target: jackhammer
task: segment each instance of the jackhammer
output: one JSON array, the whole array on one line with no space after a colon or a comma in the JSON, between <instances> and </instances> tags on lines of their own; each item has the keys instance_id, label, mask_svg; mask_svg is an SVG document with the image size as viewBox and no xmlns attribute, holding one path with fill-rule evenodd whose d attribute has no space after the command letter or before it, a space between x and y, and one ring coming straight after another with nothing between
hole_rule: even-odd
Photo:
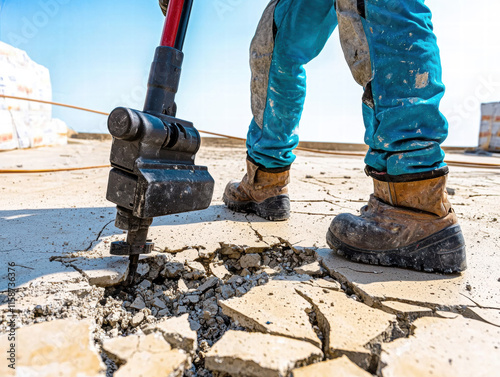
<instances>
[{"instance_id":1,"label":"jackhammer","mask_svg":"<svg viewBox=\"0 0 500 377\"><path fill-rule=\"evenodd\" d=\"M195 157L201 145L201 136L191 122L176 118L177 107L174 99L179 87L182 63L184 55L182 51L192 8L193 0L171 0L169 4L160 46L156 50L149 77L147 94L143 112L121 107L114 109L108 119L108 127L113 139L110 161L112 166L107 189L107 199L117 205L116 227L128 232L126 241L112 242L110 251L112 255L129 256L130 264L126 285L133 285L140 255L152 253L154 246L148 239L148 231L155 217L205 209L209 207L213 195L214 181L206 167L195 165Z\"/></svg>"}]
</instances>

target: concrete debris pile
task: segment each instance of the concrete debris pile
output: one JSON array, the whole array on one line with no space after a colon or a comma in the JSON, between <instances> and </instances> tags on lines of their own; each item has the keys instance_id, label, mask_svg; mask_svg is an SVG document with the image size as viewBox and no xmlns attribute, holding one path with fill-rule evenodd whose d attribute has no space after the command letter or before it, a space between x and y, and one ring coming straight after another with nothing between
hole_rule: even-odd
<instances>
[{"instance_id":1,"label":"concrete debris pile","mask_svg":"<svg viewBox=\"0 0 500 377\"><path fill-rule=\"evenodd\" d=\"M445 320L438 310L388 300L377 309L364 304L348 285L340 283L329 276L330 262L327 257L308 249L291 247L288 243L282 242L268 247L251 247L223 244L215 252L189 248L175 252L156 254L141 261L133 289L115 284L126 276L126 271L112 262L115 268L107 288L95 286L106 282L102 277L95 279L101 270L93 270L93 285L84 279L66 286L64 297L55 295L53 302L22 310L19 314L25 327L20 331L21 344L27 343L32 333L41 333L43 344L31 345L19 361L22 371L48 377L53 362L66 371L84 372L90 376L177 376L196 377L328 376L334 374L358 376L406 376L400 371L418 367L424 376L451 368L456 376L465 376L472 370L460 361L466 358L466 351L453 349L455 342L467 343L471 353L476 345L492 348L487 361L497 369L500 329L450 312ZM449 327L447 339L439 339L446 355L456 355L456 364L443 365L438 357L429 361L422 355L415 366L412 357L405 362L398 355L402 352L414 352L406 346L414 343L418 350L428 349L434 333ZM84 367L77 358L62 357L77 344L89 344L88 348L80 349L81 357L89 362ZM45 364L36 363L44 343L56 342ZM71 256L64 263L96 268L91 259L87 264L79 264L78 258ZM23 293L30 297L43 297L41 285ZM455 323L468 326L468 332L451 332ZM61 287L52 283L51 292L61 292ZM480 332L486 332L489 338L486 342ZM68 327L75 336L68 336ZM0 342L7 342L4 335Z\"/></svg>"}]
</instances>

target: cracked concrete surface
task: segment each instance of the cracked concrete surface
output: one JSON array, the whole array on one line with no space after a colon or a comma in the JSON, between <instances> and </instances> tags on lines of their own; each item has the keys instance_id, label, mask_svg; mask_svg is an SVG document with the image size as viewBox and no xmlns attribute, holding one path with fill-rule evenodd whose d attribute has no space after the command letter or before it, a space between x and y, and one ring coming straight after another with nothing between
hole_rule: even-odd
<instances>
[{"instance_id":1,"label":"cracked concrete surface","mask_svg":"<svg viewBox=\"0 0 500 377\"><path fill-rule=\"evenodd\" d=\"M7 332L7 263L16 262L16 308L22 332L28 333L58 318L77 317L92 322L95 328L91 330L96 346L102 350L107 341L119 339L130 347L143 332L160 335L163 321L182 321L186 333L171 339L164 337L166 358L157 358L152 350L135 353L117 372L117 364L102 352L100 358L106 363L108 376L135 375L133 367L152 359L163 368L171 367L171 375L200 376L225 375L288 375L321 375L316 370L356 370L359 375L397 376L462 375L467 371L496 375L499 357L498 330L500 323L500 229L499 222L500 171L452 167L448 186L454 193L450 198L460 220L467 241L469 269L464 274L447 276L352 263L332 254L326 245L325 234L331 219L341 212L357 212L371 193L370 182L364 174L362 159L300 153L292 171L292 216L289 222L270 223L252 215L237 214L227 210L222 203L222 192L227 181L244 176L244 148L231 146L223 148L209 144L200 151L198 163L207 165L216 181L215 198L209 210L155 219L150 235L155 245L154 255L141 259L136 291L121 292L111 287L125 279L128 260L109 256L109 242L124 239L124 233L114 227L115 208L105 200L107 169L27 175L3 175L0 190L0 277L1 333ZM0 168L42 168L107 164L109 143L76 141L68 146L2 153ZM245 342L233 341L229 337L248 337L249 331L266 337L264 342L281 344L283 363L274 363L258 340L250 350ZM293 343L318 350L311 353L286 354ZM95 374L103 373L98 355ZM319 361L323 363L303 369L296 369ZM60 325L55 334L66 334ZM48 339L60 339L44 331ZM19 352L26 352L26 347L19 345ZM61 361L60 368L69 367ZM465 158L451 155L450 159Z\"/></svg>"}]
</instances>

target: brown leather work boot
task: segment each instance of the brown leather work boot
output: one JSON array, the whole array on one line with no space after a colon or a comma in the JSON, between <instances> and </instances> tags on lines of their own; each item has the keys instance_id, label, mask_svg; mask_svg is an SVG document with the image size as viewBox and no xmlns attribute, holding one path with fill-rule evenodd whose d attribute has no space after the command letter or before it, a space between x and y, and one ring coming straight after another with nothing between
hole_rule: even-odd
<instances>
[{"instance_id":1,"label":"brown leather work boot","mask_svg":"<svg viewBox=\"0 0 500 377\"><path fill-rule=\"evenodd\" d=\"M467 267L466 262L465 242L456 216L447 197L446 187L448 168L439 169L429 173L401 176L392 176L367 168L366 173L374 179L374 192L367 205L361 209L361 215L342 214L333 219L327 234L327 241L330 247L336 250L338 254L356 262L421 270L428 272L453 273L464 271Z\"/></svg>"},{"instance_id":2,"label":"brown leather work boot","mask_svg":"<svg viewBox=\"0 0 500 377\"><path fill-rule=\"evenodd\" d=\"M246 213L254 213L261 217L271 221L280 221L287 220L290 215L290 201L287 186L290 180L289 168L280 169L265 169L258 166L247 160L247 173L244 177L241 182L235 181L231 181L226 187L223 197L223 200L230 210Z\"/></svg>"}]
</instances>

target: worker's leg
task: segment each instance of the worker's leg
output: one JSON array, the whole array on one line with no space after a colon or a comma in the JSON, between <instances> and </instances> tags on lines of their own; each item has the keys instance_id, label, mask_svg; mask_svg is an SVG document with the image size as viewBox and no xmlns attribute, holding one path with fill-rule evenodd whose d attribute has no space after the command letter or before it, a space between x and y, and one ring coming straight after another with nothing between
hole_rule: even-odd
<instances>
[{"instance_id":1,"label":"worker's leg","mask_svg":"<svg viewBox=\"0 0 500 377\"><path fill-rule=\"evenodd\" d=\"M447 136L447 122L439 110L439 104L445 90L441 80L441 67L438 48L431 21L431 13L422 0L336 0L340 34L345 55L355 78L364 87L363 110L366 129L365 141L371 147L366 157L367 173L374 180L374 194L359 216L341 214L334 219L329 229L327 238L329 245L343 255L356 261L440 272L458 272L466 268L464 239L456 216L447 198L446 189L447 168L443 161L444 154L440 146Z\"/></svg>"},{"instance_id":2,"label":"worker's leg","mask_svg":"<svg viewBox=\"0 0 500 377\"><path fill-rule=\"evenodd\" d=\"M264 12L251 46L252 90L252 109L254 117L250 126L247 143L248 154L247 173L241 182L233 181L227 185L223 199L230 209L242 212L251 212L270 220L287 220L290 214L290 202L287 189L289 181L289 168L295 158L293 151L298 143L298 127L301 116L306 93L306 74L303 66L317 56L321 51L337 24L337 19L333 0L272 0Z\"/></svg>"},{"instance_id":3,"label":"worker's leg","mask_svg":"<svg viewBox=\"0 0 500 377\"><path fill-rule=\"evenodd\" d=\"M251 46L250 56L252 72L252 109L254 117L250 126L247 143L248 155L254 162L267 168L281 168L291 165L295 158L293 150L299 143L298 128L306 93L306 75L304 66L319 54L337 25L337 18L333 0L273 0L265 11Z\"/></svg>"},{"instance_id":4,"label":"worker's leg","mask_svg":"<svg viewBox=\"0 0 500 377\"><path fill-rule=\"evenodd\" d=\"M431 21L431 13L422 0L338 0L337 5L342 46L349 64L357 81L365 87L363 110L366 129L365 141L371 149L366 158L367 165L391 175L399 175L431 171L443 167L444 154L439 145L447 138L448 128L447 121L438 108L444 93L444 86L441 80L441 65L439 52Z\"/></svg>"}]
</instances>

